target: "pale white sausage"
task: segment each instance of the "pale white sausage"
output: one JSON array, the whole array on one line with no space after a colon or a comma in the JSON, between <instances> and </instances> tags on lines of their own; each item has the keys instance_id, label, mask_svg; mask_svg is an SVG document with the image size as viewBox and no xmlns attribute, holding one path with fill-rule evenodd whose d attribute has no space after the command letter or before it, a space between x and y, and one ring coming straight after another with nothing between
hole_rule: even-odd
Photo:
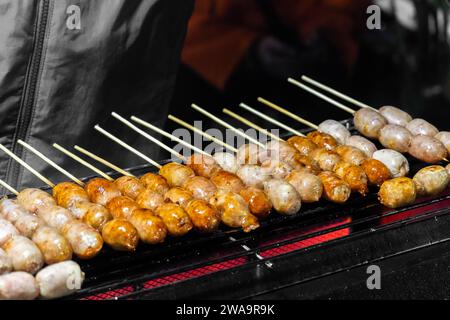
<instances>
[{"instance_id":1,"label":"pale white sausage","mask_svg":"<svg viewBox=\"0 0 450 320\"><path fill-rule=\"evenodd\" d=\"M41 297L45 299L54 299L69 295L80 289L84 280L84 274L81 270L79 265L73 261L67 261L49 266L41 270L36 276L36 280L40 290Z\"/></svg>"},{"instance_id":2,"label":"pale white sausage","mask_svg":"<svg viewBox=\"0 0 450 320\"><path fill-rule=\"evenodd\" d=\"M391 173L393 178L403 177L407 175L410 169L409 164L406 158L400 153L394 150L387 149L383 149L378 151L373 154L373 159L377 160L383 163L389 169Z\"/></svg>"},{"instance_id":3,"label":"pale white sausage","mask_svg":"<svg viewBox=\"0 0 450 320\"><path fill-rule=\"evenodd\" d=\"M0 300L31 300L36 299L39 295L39 288L35 279L31 274L24 272L15 272L0 276Z\"/></svg>"}]
</instances>

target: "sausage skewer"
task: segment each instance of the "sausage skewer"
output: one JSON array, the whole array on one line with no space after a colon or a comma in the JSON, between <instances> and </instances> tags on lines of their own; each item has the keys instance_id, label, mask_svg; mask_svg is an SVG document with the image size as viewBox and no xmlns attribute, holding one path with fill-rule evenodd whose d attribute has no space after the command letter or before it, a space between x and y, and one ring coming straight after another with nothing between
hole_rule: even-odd
<instances>
[{"instance_id":1,"label":"sausage skewer","mask_svg":"<svg viewBox=\"0 0 450 320\"><path fill-rule=\"evenodd\" d=\"M353 115L355 126L366 137L378 139L384 146L395 148L401 152L408 151L410 155L426 163L437 163L441 161L447 161L448 151L447 141L444 135L439 135L439 131L432 125L423 119L414 119L398 108L392 107L383 107L379 111L371 107L363 107L357 111L350 108L293 79L289 79L289 82L343 110ZM318 84L314 80L313 85ZM405 115L408 117L406 120Z\"/></svg>"},{"instance_id":2,"label":"sausage skewer","mask_svg":"<svg viewBox=\"0 0 450 320\"><path fill-rule=\"evenodd\" d=\"M52 196L42 190L36 189L25 189L20 192L17 197L17 202L27 210L38 215L49 226L54 228L64 236L69 242L72 247L74 253L80 258L85 259L89 259L94 257L101 251L103 244L103 240L101 236L97 231L86 224L76 219L72 213L66 209L58 206ZM52 187L56 185L38 172L17 156L2 145L0 145L0 148L12 158L31 172L42 181Z\"/></svg>"},{"instance_id":3,"label":"sausage skewer","mask_svg":"<svg viewBox=\"0 0 450 320\"><path fill-rule=\"evenodd\" d=\"M200 200L207 201L220 212L221 212L222 222L231 227L242 227L246 231L250 231L260 226L256 218L249 212L244 200L238 195L230 191L226 194L217 192L217 188L210 180L203 176L195 176L194 173L191 177L187 177L181 181L171 182L172 187L182 187L192 193L194 197ZM173 174L170 173L171 169L166 172L164 167L160 170L160 174L162 175L169 181L173 180ZM123 123L133 129L135 126L130 126L128 121L116 114L115 118ZM198 161L195 157L191 157L188 161L194 168ZM172 164L177 169L184 169L184 166L176 163ZM214 199L226 199L226 201L219 201L214 202ZM202 154L198 154L203 160L204 155ZM181 160L185 160L184 156L182 156ZM177 155L176 151L171 154ZM158 145L163 144L158 141ZM210 220L215 222L215 218ZM216 170L219 170L218 165ZM167 168L170 164L165 166Z\"/></svg>"},{"instance_id":4,"label":"sausage skewer","mask_svg":"<svg viewBox=\"0 0 450 320\"><path fill-rule=\"evenodd\" d=\"M124 220L114 219L109 211L102 205L90 202L88 194L84 189L85 184L50 159L28 144L23 141L19 143L67 177L76 183L64 182L57 185L53 188L53 195L57 204L71 211L75 217L100 232L105 242L114 249L124 251L134 251L138 243L138 237L137 230L128 222Z\"/></svg>"},{"instance_id":5,"label":"sausage skewer","mask_svg":"<svg viewBox=\"0 0 450 320\"><path fill-rule=\"evenodd\" d=\"M113 178L69 151L59 145L59 150L76 161L82 160L81 164L89 164L88 167L93 169L97 172L101 172L105 179L95 178L90 180L86 185L85 189L90 198L93 202L105 205L115 219L128 221L137 231L140 239L147 244L155 244L163 242L167 234L167 230L166 225L161 218L156 216L151 210L142 209L133 199L122 195L121 191L117 187ZM190 230L188 223L183 235Z\"/></svg>"}]
</instances>

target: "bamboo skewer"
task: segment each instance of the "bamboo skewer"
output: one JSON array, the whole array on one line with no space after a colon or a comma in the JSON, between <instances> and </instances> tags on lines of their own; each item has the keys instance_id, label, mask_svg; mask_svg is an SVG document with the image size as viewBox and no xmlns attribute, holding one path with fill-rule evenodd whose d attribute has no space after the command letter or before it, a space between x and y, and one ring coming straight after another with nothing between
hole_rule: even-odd
<instances>
[{"instance_id":1,"label":"bamboo skewer","mask_svg":"<svg viewBox=\"0 0 450 320\"><path fill-rule=\"evenodd\" d=\"M318 130L318 126L309 121L306 120L289 111L288 110L277 105L263 98L259 97L257 100L262 103L281 113L282 113L291 118L303 124L316 130Z\"/></svg>"},{"instance_id":2,"label":"bamboo skewer","mask_svg":"<svg viewBox=\"0 0 450 320\"><path fill-rule=\"evenodd\" d=\"M304 137L304 134L276 120L271 117L264 114L258 111L243 103L241 103L240 106L242 108L265 120L295 135Z\"/></svg>"},{"instance_id":3,"label":"bamboo skewer","mask_svg":"<svg viewBox=\"0 0 450 320\"><path fill-rule=\"evenodd\" d=\"M32 173L47 185L51 187L55 187L55 184L52 182L47 178L42 175L19 157L9 150L4 146L0 143L0 149L17 162Z\"/></svg>"},{"instance_id":4,"label":"bamboo skewer","mask_svg":"<svg viewBox=\"0 0 450 320\"><path fill-rule=\"evenodd\" d=\"M304 75L303 74L302 79L302 80L319 88L322 90L332 94L344 100L362 108L367 108L376 109L364 103L353 98L338 91L315 80Z\"/></svg>"},{"instance_id":5,"label":"bamboo skewer","mask_svg":"<svg viewBox=\"0 0 450 320\"><path fill-rule=\"evenodd\" d=\"M222 120L198 106L194 104L192 104L192 108L193 108L207 117L219 124L230 130L251 142L265 149L265 145L241 131Z\"/></svg>"},{"instance_id":6,"label":"bamboo skewer","mask_svg":"<svg viewBox=\"0 0 450 320\"><path fill-rule=\"evenodd\" d=\"M356 111L328 97L309 87L292 78L288 78L288 82L310 93L323 100L328 102L345 111L353 115Z\"/></svg>"},{"instance_id":7,"label":"bamboo skewer","mask_svg":"<svg viewBox=\"0 0 450 320\"><path fill-rule=\"evenodd\" d=\"M273 139L280 141L284 141L283 139L267 130L250 121L246 119L226 108L224 108L223 111L226 114L230 116L244 124L248 126Z\"/></svg>"},{"instance_id":8,"label":"bamboo skewer","mask_svg":"<svg viewBox=\"0 0 450 320\"><path fill-rule=\"evenodd\" d=\"M201 130L194 126L193 126L186 122L172 115L169 115L168 118L178 124L192 131L201 135L207 139L211 141L228 149L233 152L237 152L239 150L238 149L216 138Z\"/></svg>"},{"instance_id":9,"label":"bamboo skewer","mask_svg":"<svg viewBox=\"0 0 450 320\"><path fill-rule=\"evenodd\" d=\"M98 174L107 180L111 181L115 180L102 171L76 155L58 144L54 143L53 146L55 148L74 160L91 170Z\"/></svg>"},{"instance_id":10,"label":"bamboo skewer","mask_svg":"<svg viewBox=\"0 0 450 320\"><path fill-rule=\"evenodd\" d=\"M18 194L19 196L19 192L11 186L1 179L0 180L0 185L4 187L4 188L8 190L13 194L17 196Z\"/></svg>"},{"instance_id":11,"label":"bamboo skewer","mask_svg":"<svg viewBox=\"0 0 450 320\"><path fill-rule=\"evenodd\" d=\"M132 116L131 119L136 122L147 128L148 128L164 136L189 148L194 150L195 151L204 155L208 155L207 153L200 149L194 146L175 136L166 132L163 130L153 125L148 122L141 119L135 116ZM186 158L179 154L181 156L180 158L186 160L184 159Z\"/></svg>"},{"instance_id":12,"label":"bamboo skewer","mask_svg":"<svg viewBox=\"0 0 450 320\"><path fill-rule=\"evenodd\" d=\"M152 142L156 144L165 150L179 158L184 158L184 156L177 152L176 152L172 149L163 143L146 132L142 130L133 124L129 121L112 111L111 115L118 120L136 132Z\"/></svg>"},{"instance_id":13,"label":"bamboo skewer","mask_svg":"<svg viewBox=\"0 0 450 320\"><path fill-rule=\"evenodd\" d=\"M30 145L21 140L17 140L19 141L17 142L30 151L38 157L47 163L61 173L79 185L83 187L85 184L69 172L57 164L46 156Z\"/></svg>"},{"instance_id":14,"label":"bamboo skewer","mask_svg":"<svg viewBox=\"0 0 450 320\"><path fill-rule=\"evenodd\" d=\"M128 150L143 159L157 168L160 169L162 166L155 161L129 145L102 128L98 125L97 126L96 124L95 129L110 139Z\"/></svg>"},{"instance_id":15,"label":"bamboo skewer","mask_svg":"<svg viewBox=\"0 0 450 320\"><path fill-rule=\"evenodd\" d=\"M134 177L136 177L127 171L117 166L98 156L79 146L75 145L74 149L87 156L101 163L111 169L125 176Z\"/></svg>"}]
</instances>

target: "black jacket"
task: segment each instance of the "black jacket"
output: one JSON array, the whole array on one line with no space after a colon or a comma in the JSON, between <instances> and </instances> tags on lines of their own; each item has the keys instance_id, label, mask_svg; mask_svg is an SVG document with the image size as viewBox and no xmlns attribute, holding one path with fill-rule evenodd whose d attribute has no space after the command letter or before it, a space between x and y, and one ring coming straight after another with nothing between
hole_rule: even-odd
<instances>
[{"instance_id":1,"label":"black jacket","mask_svg":"<svg viewBox=\"0 0 450 320\"><path fill-rule=\"evenodd\" d=\"M15 142L19 139L24 140L78 176L84 176L91 173L50 146L54 141L68 148L77 144L93 151L124 167L145 162L111 142L93 129L94 124L99 123L148 155L158 159L158 148L139 137L109 116L113 110L127 117L135 114L160 126L164 124L175 80L186 29L193 5L193 0L0 0L0 143L11 149L40 172L58 182L65 179ZM0 151L0 176L17 188L43 185L39 181Z\"/></svg>"}]
</instances>

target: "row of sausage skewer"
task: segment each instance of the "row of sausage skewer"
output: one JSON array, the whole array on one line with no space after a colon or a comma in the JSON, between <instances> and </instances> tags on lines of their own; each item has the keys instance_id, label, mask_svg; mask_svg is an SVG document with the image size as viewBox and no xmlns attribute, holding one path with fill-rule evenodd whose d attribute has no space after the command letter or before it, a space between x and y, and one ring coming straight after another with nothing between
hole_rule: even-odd
<instances>
[{"instance_id":1,"label":"row of sausage skewer","mask_svg":"<svg viewBox=\"0 0 450 320\"><path fill-rule=\"evenodd\" d=\"M16 226L24 239L31 238L27 245L35 244L38 248L32 259L24 259L23 264L15 264L13 268L18 272L36 273L43 264L57 264L71 259L72 251L78 258L87 259L92 258L100 252L104 241L114 249L133 251L140 240L148 244L156 244L164 241L167 235L182 236L194 228L202 232L213 232L221 222L231 227L240 227L247 231L255 230L259 226L258 219L267 217L273 208L281 214L294 214L299 211L302 202L315 202L322 198L338 203L345 203L353 190L366 195L368 184L381 186L380 199L383 204L394 208L414 202L417 194L423 196L440 193L448 184L450 167L435 166L424 168L412 179L405 178L409 170L408 162L402 155L393 157L383 155L393 150L369 151L374 150L369 139L361 150L351 145L339 145L339 141L347 141L352 138L340 139L320 130L311 133L305 138L300 132L286 142L278 137L264 145L250 137L244 137L254 144L246 144L238 149L223 143L227 149L236 152L236 156L229 153L217 153L212 156L192 146L198 153L187 159L148 134L143 135L186 161L186 165L171 162L163 167L97 125L96 129L160 169L159 175L150 173L139 179L82 148L76 149L125 175L115 180L64 148L54 145L60 150L100 174L104 178L95 178L85 184L57 165L26 143L19 142L72 179L75 183L67 182L55 185L12 154L5 147L1 148L34 173L53 188L53 197L42 190L28 189L18 192L6 185L12 191L17 194L17 200L3 200L0 206L0 216ZM4 256L10 255L14 258L15 251L8 249L20 236L12 231L1 246L7 249ZM118 114L112 115L139 133L143 132ZM136 122L165 135L174 138L142 120L134 118ZM0 298L17 295L24 296L21 292L3 294L1 283L4 276L0 278ZM15 220L15 212L21 212L23 221ZM0 225L0 233L8 234L8 228ZM193 107L207 116L212 115L197 106ZM66 289L56 296L72 292ZM29 231L34 225L41 227L33 231ZM329 133L342 133L342 130L333 130ZM183 122L171 116L172 121ZM3 269L10 272L11 266ZM247 120L247 124L258 127ZM37 259L40 250L42 257Z\"/></svg>"}]
</instances>

